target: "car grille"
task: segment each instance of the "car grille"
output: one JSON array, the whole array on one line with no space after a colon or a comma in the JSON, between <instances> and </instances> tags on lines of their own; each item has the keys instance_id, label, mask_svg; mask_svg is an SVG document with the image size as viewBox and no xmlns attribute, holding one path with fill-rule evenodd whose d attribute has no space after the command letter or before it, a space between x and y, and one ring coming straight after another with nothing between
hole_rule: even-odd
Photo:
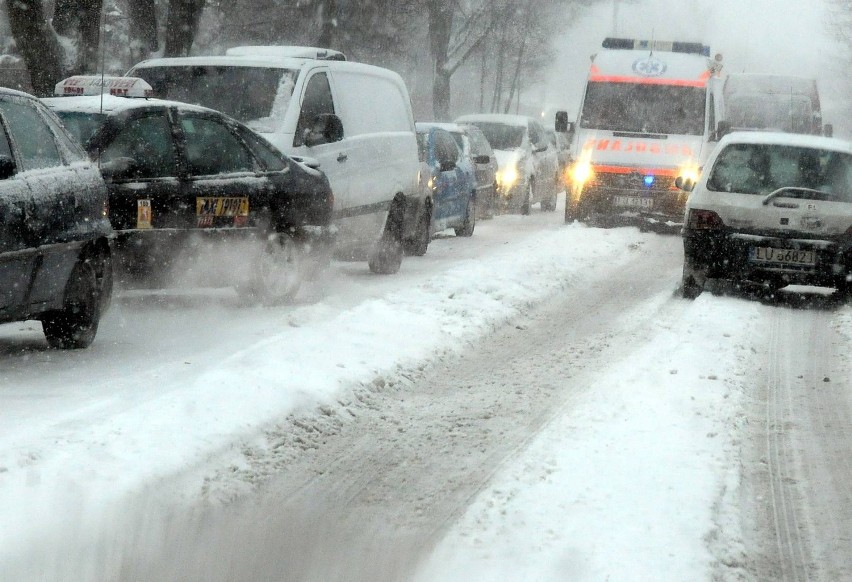
<instances>
[{"instance_id":1,"label":"car grille","mask_svg":"<svg viewBox=\"0 0 852 582\"><path fill-rule=\"evenodd\" d=\"M650 187L644 183L645 174L637 172L623 173L599 172L595 174L594 185L600 188L619 190L636 191L670 191L675 189L673 176L661 175L656 175L653 183Z\"/></svg>"}]
</instances>

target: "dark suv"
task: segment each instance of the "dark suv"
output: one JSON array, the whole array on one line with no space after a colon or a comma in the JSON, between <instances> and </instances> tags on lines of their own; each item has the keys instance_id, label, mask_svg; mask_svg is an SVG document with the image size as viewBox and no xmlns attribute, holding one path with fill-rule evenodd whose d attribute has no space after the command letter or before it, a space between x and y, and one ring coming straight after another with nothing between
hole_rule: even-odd
<instances>
[{"instance_id":1,"label":"dark suv","mask_svg":"<svg viewBox=\"0 0 852 582\"><path fill-rule=\"evenodd\" d=\"M96 334L100 317L108 305L112 287L112 271L109 238L112 231L107 216L107 190L99 172L82 149L71 139L54 114L33 97L16 91L0 88L0 241L0 323L33 319L41 320L49 346L61 348L82 348L90 345Z\"/></svg>"}]
</instances>

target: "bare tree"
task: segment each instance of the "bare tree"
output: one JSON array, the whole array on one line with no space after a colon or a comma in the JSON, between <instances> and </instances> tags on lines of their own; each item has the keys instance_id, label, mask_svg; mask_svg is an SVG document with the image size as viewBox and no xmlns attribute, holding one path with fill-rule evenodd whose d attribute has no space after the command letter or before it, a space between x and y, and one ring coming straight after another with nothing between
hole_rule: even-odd
<instances>
[{"instance_id":1,"label":"bare tree","mask_svg":"<svg viewBox=\"0 0 852 582\"><path fill-rule=\"evenodd\" d=\"M15 39L18 48L28 68L33 89L37 95L46 96L51 94L55 84L62 76L63 70L61 49L55 34L46 19L41 0L7 0L7 8L11 32Z\"/></svg>"},{"instance_id":2,"label":"bare tree","mask_svg":"<svg viewBox=\"0 0 852 582\"><path fill-rule=\"evenodd\" d=\"M98 51L100 40L100 23L103 6L103 0L55 0L54 13L52 21L53 27L57 34L72 39L76 45L76 61L66 73L92 73L97 71L99 62Z\"/></svg>"},{"instance_id":3,"label":"bare tree","mask_svg":"<svg viewBox=\"0 0 852 582\"><path fill-rule=\"evenodd\" d=\"M130 51L131 61L135 63L145 58L151 53L159 49L157 26L158 20L155 0L129 0L128 5L130 24Z\"/></svg>"},{"instance_id":4,"label":"bare tree","mask_svg":"<svg viewBox=\"0 0 852 582\"><path fill-rule=\"evenodd\" d=\"M198 31L198 26L205 4L205 0L170 0L169 5L167 21L164 56L168 57L189 55L196 35Z\"/></svg>"}]
</instances>

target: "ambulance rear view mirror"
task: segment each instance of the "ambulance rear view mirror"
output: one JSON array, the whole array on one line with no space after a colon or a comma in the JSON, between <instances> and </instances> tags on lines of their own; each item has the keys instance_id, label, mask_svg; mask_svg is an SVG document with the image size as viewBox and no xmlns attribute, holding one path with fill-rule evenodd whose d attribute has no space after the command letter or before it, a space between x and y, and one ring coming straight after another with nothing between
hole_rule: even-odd
<instances>
[{"instance_id":1,"label":"ambulance rear view mirror","mask_svg":"<svg viewBox=\"0 0 852 582\"><path fill-rule=\"evenodd\" d=\"M568 117L567 111L557 111L555 118L555 131L562 133L570 133L574 131L574 126L573 122L569 122Z\"/></svg>"}]
</instances>

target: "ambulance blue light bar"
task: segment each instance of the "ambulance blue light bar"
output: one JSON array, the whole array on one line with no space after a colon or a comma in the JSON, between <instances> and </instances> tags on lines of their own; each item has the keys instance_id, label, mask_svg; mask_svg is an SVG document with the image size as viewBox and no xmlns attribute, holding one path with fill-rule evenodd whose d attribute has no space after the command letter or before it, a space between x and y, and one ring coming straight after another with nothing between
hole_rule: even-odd
<instances>
[{"instance_id":1,"label":"ambulance blue light bar","mask_svg":"<svg viewBox=\"0 0 852 582\"><path fill-rule=\"evenodd\" d=\"M689 42L656 41L606 37L601 46L606 49L623 50L650 50L701 55L706 57L710 57L710 46L699 43Z\"/></svg>"}]
</instances>

